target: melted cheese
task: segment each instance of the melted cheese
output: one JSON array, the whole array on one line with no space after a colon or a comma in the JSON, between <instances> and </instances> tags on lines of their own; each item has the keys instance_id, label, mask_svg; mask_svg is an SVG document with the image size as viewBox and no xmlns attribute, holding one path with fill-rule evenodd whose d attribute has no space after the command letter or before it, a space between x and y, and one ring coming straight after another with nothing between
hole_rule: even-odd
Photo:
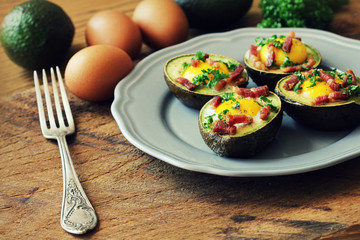
<instances>
[{"instance_id":1,"label":"melted cheese","mask_svg":"<svg viewBox=\"0 0 360 240\"><path fill-rule=\"evenodd\" d=\"M252 117L256 116L259 112L261 108L259 104L255 102L251 99L236 99L235 101L231 100L229 100L219 105L215 110L216 113L220 113L225 110L228 110L227 115L233 115L240 114L251 115ZM236 103L237 101L239 104L239 108L232 108Z\"/></svg>"},{"instance_id":2,"label":"melted cheese","mask_svg":"<svg viewBox=\"0 0 360 240\"><path fill-rule=\"evenodd\" d=\"M306 46L300 41L297 39L292 39L292 45L291 50L289 53L285 53L282 49L278 48L274 48L275 54L275 64L279 66L283 64L286 56L287 55L292 62L300 64L305 62L307 58ZM269 55L268 44L263 46L260 50L260 55L261 61L265 64ZM285 39L276 38L280 42L284 42Z\"/></svg>"}]
</instances>

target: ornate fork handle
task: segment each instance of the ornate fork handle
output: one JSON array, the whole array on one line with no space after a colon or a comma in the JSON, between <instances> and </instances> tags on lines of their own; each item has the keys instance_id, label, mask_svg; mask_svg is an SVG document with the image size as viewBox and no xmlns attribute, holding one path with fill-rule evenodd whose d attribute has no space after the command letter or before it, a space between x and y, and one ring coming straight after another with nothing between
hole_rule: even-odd
<instances>
[{"instance_id":1,"label":"ornate fork handle","mask_svg":"<svg viewBox=\"0 0 360 240\"><path fill-rule=\"evenodd\" d=\"M74 169L67 144L65 135L63 135L57 137L57 139L61 156L63 173L63 197L61 215L61 224L64 229L69 232L75 234L82 234L92 229L96 226L97 222L97 217L95 211L87 197L82 187Z\"/></svg>"}]
</instances>

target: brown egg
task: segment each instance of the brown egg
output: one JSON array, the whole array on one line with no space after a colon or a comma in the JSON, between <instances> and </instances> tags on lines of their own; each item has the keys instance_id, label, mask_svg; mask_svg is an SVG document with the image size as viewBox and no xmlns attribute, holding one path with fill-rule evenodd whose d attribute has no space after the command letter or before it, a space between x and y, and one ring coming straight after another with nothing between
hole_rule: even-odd
<instances>
[{"instance_id":1,"label":"brown egg","mask_svg":"<svg viewBox=\"0 0 360 240\"><path fill-rule=\"evenodd\" d=\"M152 48L159 49L179 43L186 40L189 32L189 25L185 14L180 6L172 0L143 0L136 7L133 14L133 20L138 24L143 35L144 42Z\"/></svg>"},{"instance_id":2,"label":"brown egg","mask_svg":"<svg viewBox=\"0 0 360 240\"><path fill-rule=\"evenodd\" d=\"M92 16L88 21L85 33L86 40L88 45L103 44L108 44L122 49L128 53L130 57L135 58L140 51L142 44L142 38L140 30L136 23L129 17L123 13L119 11L113 10L104 10L106 11L101 11Z\"/></svg>"},{"instance_id":3,"label":"brown egg","mask_svg":"<svg viewBox=\"0 0 360 240\"><path fill-rule=\"evenodd\" d=\"M94 45L83 49L73 55L67 64L65 71L65 82L69 90L75 95L83 99L90 101L101 101L109 99L114 96L114 89L117 83L125 77L132 69L134 65L128 54L122 49L109 45Z\"/></svg>"}]
</instances>

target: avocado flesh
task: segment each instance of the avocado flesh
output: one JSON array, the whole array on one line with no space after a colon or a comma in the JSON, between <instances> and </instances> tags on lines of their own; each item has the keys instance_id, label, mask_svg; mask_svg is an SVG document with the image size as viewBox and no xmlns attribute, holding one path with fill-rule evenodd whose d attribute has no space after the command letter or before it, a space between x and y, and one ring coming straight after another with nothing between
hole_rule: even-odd
<instances>
[{"instance_id":1,"label":"avocado flesh","mask_svg":"<svg viewBox=\"0 0 360 240\"><path fill-rule=\"evenodd\" d=\"M353 99L331 102L319 105L311 105L311 99L302 97L293 91L288 91L284 89L284 83L292 76L286 76L277 83L275 90L276 94L278 94L283 103L283 107L285 112L296 121L308 127L321 130L341 130L356 127L360 122L360 105ZM360 79L357 78L358 85L360 85Z\"/></svg>"},{"instance_id":2,"label":"avocado flesh","mask_svg":"<svg viewBox=\"0 0 360 240\"><path fill-rule=\"evenodd\" d=\"M249 75L258 86L267 85L268 85L269 89L273 91L274 91L276 84L280 79L284 77L292 74L292 72L286 73L282 72L279 67L279 69L274 69L263 71L255 68L248 58L249 56L250 51L249 50L245 53L244 57L244 61L247 71ZM306 46L307 54L308 56L312 56L315 60L316 62L312 68L315 68L320 64L321 60L321 56L319 52L314 48L310 45L304 44Z\"/></svg>"},{"instance_id":3,"label":"avocado flesh","mask_svg":"<svg viewBox=\"0 0 360 240\"><path fill-rule=\"evenodd\" d=\"M194 55L195 54L187 54L172 58L165 64L164 69L164 78L168 86L171 91L181 102L187 106L192 108L199 109L208 101L214 96L220 95L225 92L233 91L233 87L229 85L224 88L223 90L219 91L202 86L198 86L195 90L191 91L181 84L175 81L176 78L181 76L183 69L183 62L190 62ZM216 60L220 60L226 62L230 62L240 64L239 62L231 58L225 56L214 54L210 54L209 58ZM248 81L248 74L245 68L242 74ZM248 83L247 83L242 86L244 86Z\"/></svg>"},{"instance_id":4,"label":"avocado flesh","mask_svg":"<svg viewBox=\"0 0 360 240\"><path fill-rule=\"evenodd\" d=\"M277 133L281 126L283 113L280 98L274 93L270 92L270 95L265 97L271 100L273 105L277 107L277 112L272 112L266 120L250 124L240 128L235 135L222 135L217 133L213 133L211 129L204 128L203 123L205 120L207 109L211 107L210 105L211 101L207 102L200 111L198 121L198 123L201 135L204 141L209 147L211 149L220 156L227 157L251 157L262 150L275 138Z\"/></svg>"}]
</instances>

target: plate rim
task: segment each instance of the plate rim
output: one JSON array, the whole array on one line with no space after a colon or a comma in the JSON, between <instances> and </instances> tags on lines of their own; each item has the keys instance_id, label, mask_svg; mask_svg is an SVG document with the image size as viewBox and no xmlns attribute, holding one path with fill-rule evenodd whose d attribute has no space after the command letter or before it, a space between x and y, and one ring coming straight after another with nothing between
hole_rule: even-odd
<instances>
[{"instance_id":1,"label":"plate rim","mask_svg":"<svg viewBox=\"0 0 360 240\"><path fill-rule=\"evenodd\" d=\"M209 41L228 40L237 37L238 34L242 34L258 32L267 33L282 32L292 30L301 34L305 32L315 34L319 34L324 37L329 41L341 42L342 45L360 49L360 41L341 36L327 31L315 29L292 28L270 29L260 29L252 28L242 28L220 33L210 33L198 36L181 43L155 52L147 56L138 63L130 74L118 83L114 91L114 99L111 105L111 112L121 131L125 138L133 145L144 152L152 156L177 167L192 171L224 176L243 177L277 176L301 173L313 171L331 166L345 161L360 155L360 145L352 148L333 156L330 160L324 161L318 161L313 164L289 169L265 170L246 171L222 168L200 164L188 163L180 156L175 155L163 149L157 149L159 148L146 142L138 136L136 132L132 132L129 128L126 122L130 121L129 116L123 111L125 104L131 100L127 90L125 96L121 96L120 91L124 88L130 89L135 82L132 78L139 70L140 74L145 72L151 65L146 65L149 60L158 59L156 62L152 61L152 65L161 60L158 56L162 59L179 51L184 51L184 48L194 43L198 43L202 41ZM328 146L298 155L282 158L283 159L296 159L302 157L308 157L314 154L327 150ZM354 136L354 132L360 134L360 125L349 134ZM339 141L329 145L331 146L338 144Z\"/></svg>"}]
</instances>

